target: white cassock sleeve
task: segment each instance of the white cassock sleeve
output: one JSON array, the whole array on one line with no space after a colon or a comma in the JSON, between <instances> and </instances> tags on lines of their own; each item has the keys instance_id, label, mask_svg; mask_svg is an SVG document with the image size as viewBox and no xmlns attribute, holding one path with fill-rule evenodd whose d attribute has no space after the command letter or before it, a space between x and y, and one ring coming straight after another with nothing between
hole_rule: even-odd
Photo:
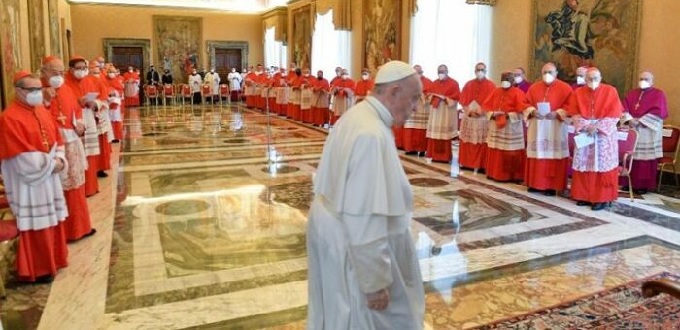
<instances>
[{"instance_id":1,"label":"white cassock sleeve","mask_svg":"<svg viewBox=\"0 0 680 330\"><path fill-rule=\"evenodd\" d=\"M365 293L372 293L387 287L392 283L391 258L391 251L388 242L388 219L386 215L372 214L354 214L342 213L342 220L345 227L349 246L350 261L355 271L360 288ZM367 197L363 192L372 190L376 185L385 184L381 179L386 177L388 173L378 173L387 170L379 164L383 164L381 147L385 147L378 136L370 134L360 136L355 140L350 157L345 193L345 201L351 203L358 194ZM380 198L373 198L372 203L380 203ZM368 198L363 202L369 202L372 198ZM364 209L373 209L372 206Z\"/></svg>"}]
</instances>

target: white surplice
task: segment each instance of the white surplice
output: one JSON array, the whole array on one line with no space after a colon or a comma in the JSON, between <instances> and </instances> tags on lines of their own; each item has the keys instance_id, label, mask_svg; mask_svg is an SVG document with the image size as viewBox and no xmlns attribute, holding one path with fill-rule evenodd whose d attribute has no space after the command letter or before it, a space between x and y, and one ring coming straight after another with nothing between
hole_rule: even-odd
<instances>
[{"instance_id":1,"label":"white surplice","mask_svg":"<svg viewBox=\"0 0 680 330\"><path fill-rule=\"evenodd\" d=\"M52 227L65 220L68 215L59 174L53 172L56 163L55 158L61 158L67 167L63 146L59 147L55 145L49 153L35 151L31 152L23 152L13 158L2 160L1 167L7 198L11 209L17 221L17 226L20 231L39 230ZM63 170L69 170L66 166Z\"/></svg>"},{"instance_id":2,"label":"white surplice","mask_svg":"<svg viewBox=\"0 0 680 330\"><path fill-rule=\"evenodd\" d=\"M309 263L309 286L308 329L422 329L424 314L424 292L418 260L411 235L410 226L412 214L412 191L399 159L391 130L392 118L389 112L376 98L369 96L342 117L328 137L316 175L314 187L315 197L309 213L307 244ZM389 305L384 311L376 311L368 308L366 294L388 287L390 295Z\"/></svg>"}]
</instances>

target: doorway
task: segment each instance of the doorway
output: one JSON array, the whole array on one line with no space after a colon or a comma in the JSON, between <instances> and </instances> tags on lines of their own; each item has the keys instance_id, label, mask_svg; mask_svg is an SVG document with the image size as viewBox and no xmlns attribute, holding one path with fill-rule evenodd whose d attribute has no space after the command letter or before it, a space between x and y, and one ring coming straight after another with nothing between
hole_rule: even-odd
<instances>
[{"instance_id":1,"label":"doorway","mask_svg":"<svg viewBox=\"0 0 680 330\"><path fill-rule=\"evenodd\" d=\"M242 49L224 48L215 48L215 61L214 63L216 71L224 81L232 68L235 68L237 72L241 72L242 54Z\"/></svg>"},{"instance_id":2,"label":"doorway","mask_svg":"<svg viewBox=\"0 0 680 330\"><path fill-rule=\"evenodd\" d=\"M242 41L207 41L207 46L210 57L210 67L214 67L219 74L222 80L225 81L228 74L232 68L236 68L239 73L242 68L246 68L248 65L248 59L249 49L248 42Z\"/></svg>"},{"instance_id":3,"label":"doorway","mask_svg":"<svg viewBox=\"0 0 680 330\"><path fill-rule=\"evenodd\" d=\"M110 61L115 67L124 72L131 66L135 68L142 70L143 62L143 48L135 46L130 47L126 46L113 46Z\"/></svg>"}]
</instances>

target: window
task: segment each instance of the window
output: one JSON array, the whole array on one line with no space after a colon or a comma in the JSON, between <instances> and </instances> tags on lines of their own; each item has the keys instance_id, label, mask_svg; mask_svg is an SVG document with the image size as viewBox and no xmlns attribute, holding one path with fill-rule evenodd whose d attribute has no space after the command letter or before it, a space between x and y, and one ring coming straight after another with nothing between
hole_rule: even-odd
<instances>
[{"instance_id":1,"label":"window","mask_svg":"<svg viewBox=\"0 0 680 330\"><path fill-rule=\"evenodd\" d=\"M276 27L271 27L265 30L265 54L264 52L265 63L264 63L266 67L276 66L279 67L286 67L287 59L287 47L283 45L283 42L277 41L275 39L275 31Z\"/></svg>"},{"instance_id":2,"label":"window","mask_svg":"<svg viewBox=\"0 0 680 330\"><path fill-rule=\"evenodd\" d=\"M314 32L312 39L312 74L316 74L316 70L324 70L324 77L330 80L334 76L335 68L339 66L345 68L351 69L351 31L336 31L333 22L333 10L329 10L326 14L322 15L317 14Z\"/></svg>"},{"instance_id":3,"label":"window","mask_svg":"<svg viewBox=\"0 0 680 330\"><path fill-rule=\"evenodd\" d=\"M491 37L492 7L484 5L470 5L462 1L440 0L418 0L418 11L413 18L411 28L411 64L421 64L426 76L431 79L437 79L437 66L441 64L447 65L449 72L449 76L457 80L461 87L469 80L474 78L474 65L479 62L485 62L487 66L487 73L491 71L489 66Z\"/></svg>"}]
</instances>

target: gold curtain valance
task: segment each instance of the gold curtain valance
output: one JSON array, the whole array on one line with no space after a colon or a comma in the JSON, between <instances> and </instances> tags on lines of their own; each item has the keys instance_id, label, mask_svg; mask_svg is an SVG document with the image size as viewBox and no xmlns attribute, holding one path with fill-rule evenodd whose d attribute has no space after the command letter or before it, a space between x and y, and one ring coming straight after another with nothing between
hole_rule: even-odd
<instances>
[{"instance_id":1,"label":"gold curtain valance","mask_svg":"<svg viewBox=\"0 0 680 330\"><path fill-rule=\"evenodd\" d=\"M347 0L337 0L336 5L334 9L333 16L333 21L336 30L340 30L349 31L352 29L352 22L351 1Z\"/></svg>"},{"instance_id":2,"label":"gold curtain valance","mask_svg":"<svg viewBox=\"0 0 680 330\"><path fill-rule=\"evenodd\" d=\"M418 0L404 0L407 1L407 7L411 15L414 17L418 10L418 8L417 4Z\"/></svg>"},{"instance_id":3,"label":"gold curtain valance","mask_svg":"<svg viewBox=\"0 0 680 330\"><path fill-rule=\"evenodd\" d=\"M484 5L493 6L496 4L496 0L466 0L466 3L469 4L475 4Z\"/></svg>"}]
</instances>

